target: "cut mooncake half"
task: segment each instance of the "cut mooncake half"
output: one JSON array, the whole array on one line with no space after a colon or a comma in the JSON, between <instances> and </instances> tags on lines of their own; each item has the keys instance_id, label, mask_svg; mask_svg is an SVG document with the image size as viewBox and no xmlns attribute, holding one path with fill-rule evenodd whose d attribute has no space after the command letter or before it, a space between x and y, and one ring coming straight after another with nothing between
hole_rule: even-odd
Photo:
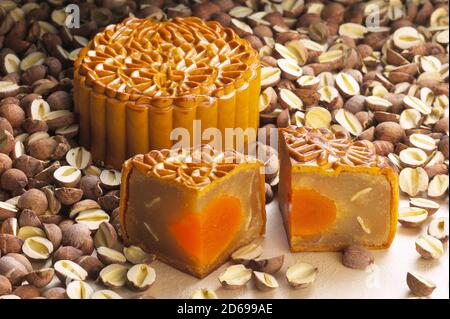
<instances>
[{"instance_id":1,"label":"cut mooncake half","mask_svg":"<svg viewBox=\"0 0 450 319\"><path fill-rule=\"evenodd\" d=\"M265 228L265 206L264 177L260 173L261 163L233 151L218 152L207 147L200 150L172 150L152 151L144 155L137 155L125 162L122 173L121 201L120 205L123 236L127 243L138 245L146 251L156 254L159 259L181 270L200 278L207 275L227 260L233 251L264 234Z\"/></svg>"},{"instance_id":2,"label":"cut mooncake half","mask_svg":"<svg viewBox=\"0 0 450 319\"><path fill-rule=\"evenodd\" d=\"M333 133L327 129L313 129L305 127L291 127L279 130L280 181L279 186L279 202L290 246L292 251L338 251L350 245L359 245L374 249L388 248L396 234L398 205L398 178L394 169L389 166L387 160L375 153L372 143L367 141L353 141L343 132Z\"/></svg>"}]
</instances>

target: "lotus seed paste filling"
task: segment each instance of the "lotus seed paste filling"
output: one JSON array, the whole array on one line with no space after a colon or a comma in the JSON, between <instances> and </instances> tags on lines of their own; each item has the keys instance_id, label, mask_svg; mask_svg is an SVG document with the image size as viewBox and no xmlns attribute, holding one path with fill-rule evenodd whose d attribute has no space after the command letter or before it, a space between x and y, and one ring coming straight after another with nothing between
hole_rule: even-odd
<instances>
[{"instance_id":1,"label":"lotus seed paste filling","mask_svg":"<svg viewBox=\"0 0 450 319\"><path fill-rule=\"evenodd\" d=\"M147 152L152 149L170 148L173 143L170 135L173 128L185 128L193 139L195 119L200 121L202 131L208 128L217 128L223 135L226 128L258 129L258 104L260 85L260 69L258 55L248 42L236 35L232 29L222 27L218 22L206 22L198 18L190 17L158 22L147 19L128 18L119 24L107 26L103 32L97 34L81 52L75 64L74 91L75 107L80 119L80 143L91 150L93 158L119 169L125 159L133 155ZM211 140L200 140L204 143Z\"/></svg>"}]
</instances>

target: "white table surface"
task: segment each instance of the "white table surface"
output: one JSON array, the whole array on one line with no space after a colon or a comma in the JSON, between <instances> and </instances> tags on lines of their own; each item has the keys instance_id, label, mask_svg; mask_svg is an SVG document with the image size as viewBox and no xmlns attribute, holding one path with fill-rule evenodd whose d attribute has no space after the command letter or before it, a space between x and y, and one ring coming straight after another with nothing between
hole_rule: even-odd
<instances>
[{"instance_id":1,"label":"white table surface","mask_svg":"<svg viewBox=\"0 0 450 319\"><path fill-rule=\"evenodd\" d=\"M390 249L382 251L374 251L375 263L365 271L349 269L341 265L341 253L290 253L277 204L275 200L267 206L267 229L264 243L264 256L270 257L285 253L285 262L283 268L275 276L281 285L278 289L268 292L259 292L251 282L244 288L236 290L226 290L221 287L217 277L226 268L226 264L202 280L194 278L158 261L152 264L157 273L156 282L144 294L158 298L189 298L194 291L201 288L208 288L214 290L219 298L370 298L412 298L406 283L406 275L408 271L415 271L434 281L437 287L430 298L449 298L449 267L448 244L445 245L445 255L438 260L429 261L422 259L415 249L415 239L427 230L427 224L420 229L408 229L399 225L396 237ZM291 289L286 282L285 275L286 268L297 261L308 262L318 267L319 272L313 285L309 288L297 290ZM449 218L448 198L440 201L442 207L433 217L444 216ZM137 296L126 289L118 291L124 297ZM408 206L408 201L403 198L399 207Z\"/></svg>"}]
</instances>

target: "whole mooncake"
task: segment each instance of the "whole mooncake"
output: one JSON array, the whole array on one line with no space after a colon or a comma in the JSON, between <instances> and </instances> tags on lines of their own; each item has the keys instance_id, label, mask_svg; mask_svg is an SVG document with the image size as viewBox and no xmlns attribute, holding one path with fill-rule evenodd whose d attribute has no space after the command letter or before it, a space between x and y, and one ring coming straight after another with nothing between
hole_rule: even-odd
<instances>
[{"instance_id":1,"label":"whole mooncake","mask_svg":"<svg viewBox=\"0 0 450 319\"><path fill-rule=\"evenodd\" d=\"M224 136L225 129L241 128L244 132L256 130L259 124L258 105L260 86L260 68L258 54L245 39L241 39L231 28L225 28L215 21L208 22L194 17L189 17L160 22L149 19L128 18L121 23L108 26L94 37L80 53L74 67L74 89L75 111L79 115L80 129L80 144L91 150L93 159L119 169L122 163L131 156L154 149L170 148L173 144L172 129L183 128L187 130L194 146L195 121L197 120L200 134L209 128L216 128ZM198 139L202 145L211 141L202 136ZM254 140L256 134L246 136L246 142Z\"/></svg>"}]
</instances>

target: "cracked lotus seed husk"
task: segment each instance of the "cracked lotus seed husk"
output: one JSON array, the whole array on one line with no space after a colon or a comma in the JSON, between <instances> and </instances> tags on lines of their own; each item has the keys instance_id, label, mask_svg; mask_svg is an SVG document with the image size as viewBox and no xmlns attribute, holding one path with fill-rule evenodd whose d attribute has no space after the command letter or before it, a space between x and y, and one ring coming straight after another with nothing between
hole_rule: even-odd
<instances>
[{"instance_id":1,"label":"cracked lotus seed husk","mask_svg":"<svg viewBox=\"0 0 450 319\"><path fill-rule=\"evenodd\" d=\"M409 140L413 146L423 150L427 152L430 152L437 148L436 141L431 137L427 135L418 133L415 133L409 136Z\"/></svg>"},{"instance_id":2,"label":"cracked lotus seed husk","mask_svg":"<svg viewBox=\"0 0 450 319\"><path fill-rule=\"evenodd\" d=\"M117 263L124 264L127 260L125 256L120 252L116 250L106 247L98 247L97 250L97 256L101 262L102 262L107 265Z\"/></svg>"},{"instance_id":3,"label":"cracked lotus seed husk","mask_svg":"<svg viewBox=\"0 0 450 319\"><path fill-rule=\"evenodd\" d=\"M444 248L442 242L438 239L432 236L424 234L417 238L415 243L417 252L425 259L438 259L444 255Z\"/></svg>"},{"instance_id":4,"label":"cracked lotus seed husk","mask_svg":"<svg viewBox=\"0 0 450 319\"><path fill-rule=\"evenodd\" d=\"M110 223L106 222L102 222L99 226L99 227L94 237L94 243L96 248L103 246L110 248L114 248L117 246L118 242L118 236L116 231L112 225Z\"/></svg>"},{"instance_id":5,"label":"cracked lotus seed husk","mask_svg":"<svg viewBox=\"0 0 450 319\"><path fill-rule=\"evenodd\" d=\"M274 47L275 52L282 58L290 60L295 63L298 63L298 60L296 55L290 49L285 46L281 44L276 43Z\"/></svg>"},{"instance_id":6,"label":"cracked lotus seed husk","mask_svg":"<svg viewBox=\"0 0 450 319\"><path fill-rule=\"evenodd\" d=\"M90 199L84 199L74 204L71 208L69 212L69 217L73 219L74 218L81 212L84 211L92 210L96 209L100 209L100 205L95 201Z\"/></svg>"},{"instance_id":7,"label":"cracked lotus seed husk","mask_svg":"<svg viewBox=\"0 0 450 319\"><path fill-rule=\"evenodd\" d=\"M408 95L404 97L403 102L406 108L412 109L416 110L422 114L427 115L431 113L431 107L425 103L421 100L413 96Z\"/></svg>"},{"instance_id":8,"label":"cracked lotus seed husk","mask_svg":"<svg viewBox=\"0 0 450 319\"><path fill-rule=\"evenodd\" d=\"M434 92L430 89L426 87L424 87L420 89L420 99L424 102L429 105L432 105L435 98Z\"/></svg>"},{"instance_id":9,"label":"cracked lotus seed husk","mask_svg":"<svg viewBox=\"0 0 450 319\"><path fill-rule=\"evenodd\" d=\"M91 296L91 299L122 299L124 298L117 293L111 290L103 289L104 290L99 290L94 292Z\"/></svg>"},{"instance_id":10,"label":"cracked lotus seed husk","mask_svg":"<svg viewBox=\"0 0 450 319\"><path fill-rule=\"evenodd\" d=\"M438 174L430 181L428 188L428 196L432 198L440 198L444 196L448 189L449 185L449 177L448 175Z\"/></svg>"},{"instance_id":11,"label":"cracked lotus seed husk","mask_svg":"<svg viewBox=\"0 0 450 319\"><path fill-rule=\"evenodd\" d=\"M305 124L313 128L329 128L331 123L332 118L331 114L327 109L320 107L313 107L309 109L308 110L305 117Z\"/></svg>"},{"instance_id":12,"label":"cracked lotus seed husk","mask_svg":"<svg viewBox=\"0 0 450 319\"><path fill-rule=\"evenodd\" d=\"M302 76L303 72L302 69L297 63L290 59L283 58L277 60L277 64L280 69L282 72L283 77L289 80L295 80Z\"/></svg>"},{"instance_id":13,"label":"cracked lotus seed husk","mask_svg":"<svg viewBox=\"0 0 450 319\"><path fill-rule=\"evenodd\" d=\"M428 213L425 209L414 207L405 207L399 209L399 213L398 220L403 226L408 227L419 227L426 221L428 217Z\"/></svg>"},{"instance_id":14,"label":"cracked lotus seed husk","mask_svg":"<svg viewBox=\"0 0 450 319\"><path fill-rule=\"evenodd\" d=\"M318 58L318 61L321 63L330 63L337 62L343 59L344 56L342 50L333 50L331 51L325 52L321 54Z\"/></svg>"},{"instance_id":15,"label":"cracked lotus seed husk","mask_svg":"<svg viewBox=\"0 0 450 319\"><path fill-rule=\"evenodd\" d=\"M70 299L91 299L91 297L94 292L93 288L87 283L82 281L76 280L71 282L67 285L66 291L67 295Z\"/></svg>"},{"instance_id":16,"label":"cracked lotus seed husk","mask_svg":"<svg viewBox=\"0 0 450 319\"><path fill-rule=\"evenodd\" d=\"M365 98L365 101L369 109L373 110L374 111L387 111L392 105L392 103L381 97L375 96L369 96Z\"/></svg>"},{"instance_id":17,"label":"cracked lotus seed husk","mask_svg":"<svg viewBox=\"0 0 450 319\"><path fill-rule=\"evenodd\" d=\"M382 98L387 94L390 92L382 85L378 85L373 88L372 93L374 97L378 97ZM382 103L386 108L387 103L383 101ZM391 106L390 104L388 107Z\"/></svg>"},{"instance_id":18,"label":"cracked lotus seed husk","mask_svg":"<svg viewBox=\"0 0 450 319\"><path fill-rule=\"evenodd\" d=\"M22 226L24 227L20 227L17 234L17 237L24 241L28 238L33 237L41 237L46 238L45 232L40 228L39 227L27 226Z\"/></svg>"},{"instance_id":19,"label":"cracked lotus seed husk","mask_svg":"<svg viewBox=\"0 0 450 319\"><path fill-rule=\"evenodd\" d=\"M5 219L16 216L16 215L19 210L17 207L17 204L14 204L6 202L0 202L0 210L4 215L5 213L5 217L1 216Z\"/></svg>"},{"instance_id":20,"label":"cracked lotus seed husk","mask_svg":"<svg viewBox=\"0 0 450 319\"><path fill-rule=\"evenodd\" d=\"M305 114L304 112L296 111L294 115L294 124L297 126L303 126L305 121Z\"/></svg>"},{"instance_id":21,"label":"cracked lotus seed husk","mask_svg":"<svg viewBox=\"0 0 450 319\"><path fill-rule=\"evenodd\" d=\"M113 288L118 288L124 286L127 280L127 273L129 269L127 266L120 264L112 264L107 266L100 271L99 278L102 283L107 286Z\"/></svg>"},{"instance_id":22,"label":"cracked lotus seed husk","mask_svg":"<svg viewBox=\"0 0 450 319\"><path fill-rule=\"evenodd\" d=\"M401 190L406 193L410 196L415 196L422 192L427 190L428 186L429 180L428 176L424 169L420 167L414 168L408 168L403 169L400 173L399 178L399 185Z\"/></svg>"},{"instance_id":23,"label":"cracked lotus seed husk","mask_svg":"<svg viewBox=\"0 0 450 319\"><path fill-rule=\"evenodd\" d=\"M14 54L12 53L8 53L10 54L6 54L3 59L3 67L7 74L19 71L21 63L22 63L18 57Z\"/></svg>"},{"instance_id":24,"label":"cracked lotus seed husk","mask_svg":"<svg viewBox=\"0 0 450 319\"><path fill-rule=\"evenodd\" d=\"M52 111L43 116L43 120L47 123L48 127L52 129L55 129L59 127L63 127L72 124L74 120L73 115L73 113L67 110L59 110L57 111Z\"/></svg>"},{"instance_id":25,"label":"cracked lotus seed husk","mask_svg":"<svg viewBox=\"0 0 450 319\"><path fill-rule=\"evenodd\" d=\"M320 83L320 79L316 77L308 75L303 75L305 76L302 76L296 81L298 85L302 88L309 89L317 89Z\"/></svg>"},{"instance_id":26,"label":"cracked lotus seed husk","mask_svg":"<svg viewBox=\"0 0 450 319\"><path fill-rule=\"evenodd\" d=\"M4 295L0 296L0 299L22 299L22 298L16 295L8 294L6 295Z\"/></svg>"},{"instance_id":27,"label":"cracked lotus seed husk","mask_svg":"<svg viewBox=\"0 0 450 319\"><path fill-rule=\"evenodd\" d=\"M427 211L429 215L430 216L437 212L440 208L440 204L436 202L429 199L416 197L418 198L410 198L409 202L411 207L414 207L421 208Z\"/></svg>"},{"instance_id":28,"label":"cracked lotus seed husk","mask_svg":"<svg viewBox=\"0 0 450 319\"><path fill-rule=\"evenodd\" d=\"M261 70L261 87L262 89L276 85L280 80L281 72L282 71L278 68L272 67L263 67Z\"/></svg>"},{"instance_id":29,"label":"cracked lotus seed husk","mask_svg":"<svg viewBox=\"0 0 450 319\"><path fill-rule=\"evenodd\" d=\"M244 265L238 264L239 265L234 265L227 267L225 271L219 275L219 281L224 288L231 289L237 289L245 286L252 276L252 270L245 267Z\"/></svg>"},{"instance_id":30,"label":"cracked lotus seed husk","mask_svg":"<svg viewBox=\"0 0 450 319\"><path fill-rule=\"evenodd\" d=\"M400 159L398 155L394 153L389 153L387 157L392 165L398 169L401 170L403 169L403 167L400 161Z\"/></svg>"},{"instance_id":31,"label":"cracked lotus seed husk","mask_svg":"<svg viewBox=\"0 0 450 319\"><path fill-rule=\"evenodd\" d=\"M0 228L0 233L12 235L18 237L18 230L19 228L17 219L13 217L9 217L11 218L8 218L4 221L3 222Z\"/></svg>"},{"instance_id":32,"label":"cracked lotus seed husk","mask_svg":"<svg viewBox=\"0 0 450 319\"><path fill-rule=\"evenodd\" d=\"M351 75L342 72L337 75L336 79L336 83L337 87L342 93L343 94L347 96L352 96L356 95L360 93L360 87L358 83Z\"/></svg>"},{"instance_id":33,"label":"cracked lotus seed husk","mask_svg":"<svg viewBox=\"0 0 450 319\"><path fill-rule=\"evenodd\" d=\"M297 63L301 66L302 66L307 62L308 58L309 55L308 50L309 49L313 50L318 48L322 49L322 46L312 41L308 42L301 40L291 40L293 41L289 41L285 44L288 49L295 57Z\"/></svg>"},{"instance_id":34,"label":"cracked lotus seed husk","mask_svg":"<svg viewBox=\"0 0 450 319\"><path fill-rule=\"evenodd\" d=\"M109 222L110 218L110 216L104 211L100 209L89 209L79 212L78 214L75 218L75 221L80 224L86 225L90 230L97 230L102 222Z\"/></svg>"},{"instance_id":35,"label":"cracked lotus seed husk","mask_svg":"<svg viewBox=\"0 0 450 319\"><path fill-rule=\"evenodd\" d=\"M66 187L72 187L76 186L79 182L81 178L81 171L78 169L74 167L68 166L62 166L56 170L55 171L53 175L54 175L55 180L63 186Z\"/></svg>"},{"instance_id":36,"label":"cracked lotus seed husk","mask_svg":"<svg viewBox=\"0 0 450 319\"><path fill-rule=\"evenodd\" d=\"M448 218L442 217L438 218L435 218L430 222L427 233L431 236L439 240L444 243L448 242L449 238L449 223Z\"/></svg>"},{"instance_id":37,"label":"cracked lotus seed husk","mask_svg":"<svg viewBox=\"0 0 450 319\"><path fill-rule=\"evenodd\" d=\"M273 88L271 87L267 87L266 89L262 91L260 96L259 103L259 109L260 113L270 113L276 109L277 105L277 98L278 100L277 94Z\"/></svg>"},{"instance_id":38,"label":"cracked lotus seed husk","mask_svg":"<svg viewBox=\"0 0 450 319\"><path fill-rule=\"evenodd\" d=\"M339 109L335 115L335 117L336 121L347 131L353 136L357 136L362 133L363 129L363 128L360 122L356 116L352 113L344 109Z\"/></svg>"},{"instance_id":39,"label":"cracked lotus seed husk","mask_svg":"<svg viewBox=\"0 0 450 319\"><path fill-rule=\"evenodd\" d=\"M88 275L88 273L80 266L74 262L69 260L59 260L52 266L55 270L56 274L60 280L64 282L66 280L78 280L82 281L86 279Z\"/></svg>"},{"instance_id":40,"label":"cracked lotus seed husk","mask_svg":"<svg viewBox=\"0 0 450 319\"><path fill-rule=\"evenodd\" d=\"M0 81L0 98L3 94L3 96L12 96L16 95L19 91L19 86L15 83L8 81Z\"/></svg>"},{"instance_id":41,"label":"cracked lotus seed husk","mask_svg":"<svg viewBox=\"0 0 450 319\"><path fill-rule=\"evenodd\" d=\"M428 158L427 154L421 149L415 147L411 147L403 150L399 153L399 157L400 161L404 167L416 167L423 166L426 162Z\"/></svg>"},{"instance_id":42,"label":"cracked lotus seed husk","mask_svg":"<svg viewBox=\"0 0 450 319\"><path fill-rule=\"evenodd\" d=\"M42 237L34 236L35 237L30 237L25 240L22 249L26 256L33 260L44 260L48 259L53 251L53 244L47 239Z\"/></svg>"},{"instance_id":43,"label":"cracked lotus seed husk","mask_svg":"<svg viewBox=\"0 0 450 319\"><path fill-rule=\"evenodd\" d=\"M67 161L69 165L81 170L85 169L85 168L91 164L91 153L88 151L83 147L76 147L78 148L71 149L66 155L66 161Z\"/></svg>"},{"instance_id":44,"label":"cracked lotus seed husk","mask_svg":"<svg viewBox=\"0 0 450 319\"><path fill-rule=\"evenodd\" d=\"M262 291L266 291L278 288L280 286L279 285L275 277L270 274L262 272L256 271L253 272L253 273L255 281L255 284L258 289Z\"/></svg>"},{"instance_id":45,"label":"cracked lotus seed husk","mask_svg":"<svg viewBox=\"0 0 450 319\"><path fill-rule=\"evenodd\" d=\"M35 52L31 53L24 58L20 61L20 70L25 71L29 68L34 65L39 65L43 64L46 58L46 54L38 51L39 52Z\"/></svg>"},{"instance_id":46,"label":"cracked lotus seed husk","mask_svg":"<svg viewBox=\"0 0 450 319\"><path fill-rule=\"evenodd\" d=\"M429 167L433 167L435 165L439 164L443 164L445 161L445 157L443 153L439 151L435 151L428 156L428 160L425 166L425 168Z\"/></svg>"},{"instance_id":47,"label":"cracked lotus seed husk","mask_svg":"<svg viewBox=\"0 0 450 319\"><path fill-rule=\"evenodd\" d=\"M323 72L319 74L318 77L320 80L321 81L320 86L322 88L326 86L331 87L329 88L334 88L335 84L335 81L334 74L330 72Z\"/></svg>"},{"instance_id":48,"label":"cracked lotus seed husk","mask_svg":"<svg viewBox=\"0 0 450 319\"><path fill-rule=\"evenodd\" d=\"M321 95L320 96L320 100L321 102L330 103L337 99L339 94L336 88L335 88L331 86L324 86L318 91Z\"/></svg>"},{"instance_id":49,"label":"cracked lotus seed husk","mask_svg":"<svg viewBox=\"0 0 450 319\"><path fill-rule=\"evenodd\" d=\"M422 41L417 30L411 27L402 27L395 31L393 37L393 41L395 46L396 46L400 49L408 49L422 42Z\"/></svg>"},{"instance_id":50,"label":"cracked lotus seed husk","mask_svg":"<svg viewBox=\"0 0 450 319\"><path fill-rule=\"evenodd\" d=\"M264 273L273 274L277 273L282 267L284 262L284 255L279 255L281 256L277 256L268 258L261 258L250 260L249 264L248 262L248 267L255 271L264 272Z\"/></svg>"},{"instance_id":51,"label":"cracked lotus seed husk","mask_svg":"<svg viewBox=\"0 0 450 319\"><path fill-rule=\"evenodd\" d=\"M361 25L354 23L344 23L346 24L342 24L339 28L339 34L342 36L347 36L353 39L362 39L367 32L367 28Z\"/></svg>"},{"instance_id":52,"label":"cracked lotus seed husk","mask_svg":"<svg viewBox=\"0 0 450 319\"><path fill-rule=\"evenodd\" d=\"M284 108L291 110L302 110L303 108L303 103L300 98L291 91L290 91L286 89L281 89L279 93L278 99L278 103Z\"/></svg>"},{"instance_id":53,"label":"cracked lotus seed husk","mask_svg":"<svg viewBox=\"0 0 450 319\"><path fill-rule=\"evenodd\" d=\"M51 110L49 105L45 100L38 98L33 101L30 106L30 114L32 119L37 120L43 120L46 114L50 113ZM30 143L30 140L27 142Z\"/></svg>"},{"instance_id":54,"label":"cracked lotus seed husk","mask_svg":"<svg viewBox=\"0 0 450 319\"><path fill-rule=\"evenodd\" d=\"M196 291L191 295L191 299L218 299L218 297L215 292L207 288L203 288Z\"/></svg>"},{"instance_id":55,"label":"cracked lotus seed husk","mask_svg":"<svg viewBox=\"0 0 450 319\"><path fill-rule=\"evenodd\" d=\"M155 256L151 254L146 253L141 247L135 246L131 245L133 246L125 247L124 246L123 251L125 258L126 256L127 261L133 264L139 264L152 262L155 258Z\"/></svg>"},{"instance_id":56,"label":"cracked lotus seed husk","mask_svg":"<svg viewBox=\"0 0 450 319\"><path fill-rule=\"evenodd\" d=\"M155 282L156 278L156 273L154 269L146 264L137 264L130 268L127 273L127 282L129 286L133 289L141 291L147 289Z\"/></svg>"},{"instance_id":57,"label":"cracked lotus seed husk","mask_svg":"<svg viewBox=\"0 0 450 319\"><path fill-rule=\"evenodd\" d=\"M296 289L309 287L315 280L318 272L318 269L312 265L307 263L296 263L288 268L286 272L286 277L288 282L291 287Z\"/></svg>"},{"instance_id":58,"label":"cracked lotus seed husk","mask_svg":"<svg viewBox=\"0 0 450 319\"><path fill-rule=\"evenodd\" d=\"M419 274L412 272L408 272L407 275L407 284L413 294L420 297L425 297L431 295L434 290L435 290L436 286L434 283L423 276Z\"/></svg>"},{"instance_id":59,"label":"cracked lotus seed husk","mask_svg":"<svg viewBox=\"0 0 450 319\"><path fill-rule=\"evenodd\" d=\"M116 187L120 185L121 181L121 173L115 170L103 170L100 175L99 177L102 184L108 187Z\"/></svg>"},{"instance_id":60,"label":"cracked lotus seed husk","mask_svg":"<svg viewBox=\"0 0 450 319\"><path fill-rule=\"evenodd\" d=\"M253 31L251 27L247 24L239 20L233 18L232 20L231 18L231 24L235 29L235 31L244 35L253 34Z\"/></svg>"},{"instance_id":61,"label":"cracked lotus seed husk","mask_svg":"<svg viewBox=\"0 0 450 319\"><path fill-rule=\"evenodd\" d=\"M235 18L244 18L250 15L253 11L251 8L242 6L237 6L235 7L229 11L229 15L230 15Z\"/></svg>"},{"instance_id":62,"label":"cracked lotus seed husk","mask_svg":"<svg viewBox=\"0 0 450 319\"><path fill-rule=\"evenodd\" d=\"M426 72L438 72L441 70L442 66L440 60L435 57L431 56L425 56L419 58L420 62L420 66L423 71Z\"/></svg>"},{"instance_id":63,"label":"cracked lotus seed husk","mask_svg":"<svg viewBox=\"0 0 450 319\"><path fill-rule=\"evenodd\" d=\"M245 264L249 262L249 261L257 258L262 255L263 251L263 249L261 245L260 245L258 241L256 241L242 247L237 250L231 255L231 259L236 263L240 263Z\"/></svg>"}]
</instances>

